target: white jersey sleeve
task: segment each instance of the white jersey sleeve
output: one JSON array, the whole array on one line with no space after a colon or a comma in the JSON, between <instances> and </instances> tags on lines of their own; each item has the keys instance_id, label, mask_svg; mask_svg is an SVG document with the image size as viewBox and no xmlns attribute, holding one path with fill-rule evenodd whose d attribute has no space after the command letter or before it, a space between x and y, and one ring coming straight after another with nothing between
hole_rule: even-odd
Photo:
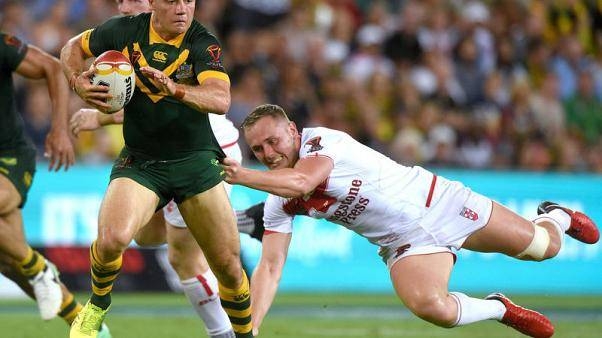
<instances>
[{"instance_id":1,"label":"white jersey sleeve","mask_svg":"<svg viewBox=\"0 0 602 338\"><path fill-rule=\"evenodd\" d=\"M283 233L291 233L294 215L290 215L285 212L282 206L286 203L286 199L275 195L269 194L265 203L264 210L264 226L266 230L271 231Z\"/></svg>"},{"instance_id":2,"label":"white jersey sleeve","mask_svg":"<svg viewBox=\"0 0 602 338\"><path fill-rule=\"evenodd\" d=\"M214 134L219 144L223 148L229 146L237 142L239 137L239 132L238 130L229 119L227 119L226 115L208 114L211 127Z\"/></svg>"},{"instance_id":3,"label":"white jersey sleeve","mask_svg":"<svg viewBox=\"0 0 602 338\"><path fill-rule=\"evenodd\" d=\"M313 156L323 156L331 158L336 166L337 154L340 154L343 146L343 139L346 134L330 130L326 133L327 129L318 127L319 128L306 128L302 134L301 147L299 153L299 157L302 158ZM326 134L328 137L324 137Z\"/></svg>"}]
</instances>

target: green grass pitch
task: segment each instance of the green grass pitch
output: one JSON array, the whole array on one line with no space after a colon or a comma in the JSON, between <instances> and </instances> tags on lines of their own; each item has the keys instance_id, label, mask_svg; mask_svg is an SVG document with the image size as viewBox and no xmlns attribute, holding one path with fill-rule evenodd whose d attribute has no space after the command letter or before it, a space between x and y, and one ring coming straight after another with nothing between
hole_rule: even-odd
<instances>
[{"instance_id":1,"label":"green grass pitch","mask_svg":"<svg viewBox=\"0 0 602 338\"><path fill-rule=\"evenodd\" d=\"M394 295L342 294L291 294L281 293L277 298L260 331L260 338L280 337L301 338L325 337L332 338L350 338L354 337L371 338L389 337L420 338L486 338L511 338L524 336L494 321L483 322L460 328L442 329L420 320L413 316L402 306ZM194 315L183 295L170 293L153 294L133 294L115 293L113 297L113 305L106 320L115 338L173 338L206 337L201 323ZM512 296L513 301L521 305L536 309L548 315L556 326L556 338L587 338L602 337L602 296L542 296ZM47 322L40 321L34 302L27 299L13 300L0 300L0 338L41 338L68 337L68 328L62 320L58 319ZM78 299L85 300L86 295L78 295Z\"/></svg>"}]
</instances>

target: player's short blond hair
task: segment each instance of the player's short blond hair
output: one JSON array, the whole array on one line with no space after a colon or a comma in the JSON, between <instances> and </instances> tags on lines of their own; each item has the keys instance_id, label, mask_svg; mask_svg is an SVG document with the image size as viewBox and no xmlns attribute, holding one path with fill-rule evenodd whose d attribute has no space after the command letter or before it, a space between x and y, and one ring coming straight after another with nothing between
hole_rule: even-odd
<instances>
[{"instance_id":1,"label":"player's short blond hair","mask_svg":"<svg viewBox=\"0 0 602 338\"><path fill-rule=\"evenodd\" d=\"M253 109L241 124L241 128L244 130L252 126L260 119L266 116L270 116L275 119L283 119L290 123L290 120L283 108L277 105L273 104L263 104Z\"/></svg>"}]
</instances>

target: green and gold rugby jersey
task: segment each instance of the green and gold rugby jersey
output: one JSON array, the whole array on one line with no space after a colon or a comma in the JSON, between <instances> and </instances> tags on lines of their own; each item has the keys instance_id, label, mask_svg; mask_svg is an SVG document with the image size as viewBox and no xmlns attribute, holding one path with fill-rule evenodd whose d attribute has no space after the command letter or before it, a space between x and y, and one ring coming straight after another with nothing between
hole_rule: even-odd
<instances>
[{"instance_id":1,"label":"green and gold rugby jersey","mask_svg":"<svg viewBox=\"0 0 602 338\"><path fill-rule=\"evenodd\" d=\"M24 58L28 48L26 43L11 35L0 32L0 150L14 149L26 147L32 147L31 144L25 136L22 118L18 113L16 107L12 74Z\"/></svg>"},{"instance_id":2,"label":"green and gold rugby jersey","mask_svg":"<svg viewBox=\"0 0 602 338\"><path fill-rule=\"evenodd\" d=\"M125 146L130 150L157 159L171 159L180 158L192 152L202 150L211 150L223 154L212 132L207 114L196 110L158 90L140 71L140 67L149 66L161 70L177 83L188 85L195 85L201 83L208 78L217 78L230 81L222 64L221 48L217 39L195 20L187 31L170 41L163 40L154 30L151 24L151 13L145 13L135 16L111 18L98 27L84 32L81 42L83 50L90 56L97 56L106 50L119 50L129 57L136 71L136 87L132 100L125 106L124 129Z\"/></svg>"}]
</instances>

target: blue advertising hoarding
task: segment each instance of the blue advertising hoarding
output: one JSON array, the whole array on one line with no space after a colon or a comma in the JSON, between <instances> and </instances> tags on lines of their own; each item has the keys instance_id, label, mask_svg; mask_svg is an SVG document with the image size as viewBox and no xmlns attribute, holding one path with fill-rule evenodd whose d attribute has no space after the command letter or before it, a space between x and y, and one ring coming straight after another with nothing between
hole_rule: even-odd
<instances>
[{"instance_id":1,"label":"blue advertising hoarding","mask_svg":"<svg viewBox=\"0 0 602 338\"><path fill-rule=\"evenodd\" d=\"M323 221L317 221L304 217L297 217L289 255L281 283L281 291L322 291L391 292L387 269L377 254L377 248L359 236L342 227ZM573 293L602 294L602 251L599 245L585 245L566 236L561 253L554 259L540 263L520 261L497 254L483 254L461 250L450 282L450 289L477 292L501 291L519 293ZM108 182L109 166L75 166L67 172L50 173L40 164L24 213L27 240L34 246L88 245L95 238L98 209ZM537 173L477 171L434 170L440 175L461 181L473 189L498 201L528 218L535 216L536 208L540 201L548 199L585 212L600 224L602 220L601 198L602 176L590 174ZM264 199L265 193L238 186L232 192L232 202L235 208L243 209ZM259 259L261 248L259 243L243 234L241 238L245 259L252 265Z\"/></svg>"}]
</instances>

